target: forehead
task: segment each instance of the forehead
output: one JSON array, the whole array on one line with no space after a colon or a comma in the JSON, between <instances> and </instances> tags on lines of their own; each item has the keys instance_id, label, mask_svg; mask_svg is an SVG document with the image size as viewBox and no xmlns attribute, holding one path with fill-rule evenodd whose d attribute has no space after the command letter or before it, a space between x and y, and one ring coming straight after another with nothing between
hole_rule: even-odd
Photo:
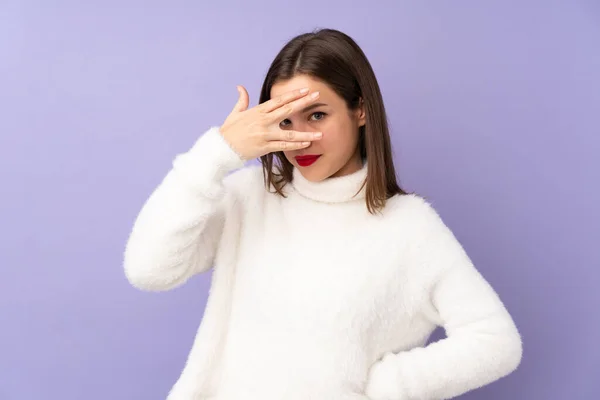
<instances>
[{"instance_id":1,"label":"forehead","mask_svg":"<svg viewBox=\"0 0 600 400\"><path fill-rule=\"evenodd\" d=\"M336 94L323 82L306 75L297 75L287 80L278 81L272 86L270 94L272 98L282 95L291 91L301 89L306 87L309 88L309 93L320 91L320 98L330 98Z\"/></svg>"}]
</instances>

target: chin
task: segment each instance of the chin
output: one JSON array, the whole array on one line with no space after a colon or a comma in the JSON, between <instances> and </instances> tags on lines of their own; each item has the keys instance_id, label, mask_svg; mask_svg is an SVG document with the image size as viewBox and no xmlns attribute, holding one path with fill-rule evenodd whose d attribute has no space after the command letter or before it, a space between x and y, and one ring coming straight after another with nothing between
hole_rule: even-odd
<instances>
[{"instance_id":1,"label":"chin","mask_svg":"<svg viewBox=\"0 0 600 400\"><path fill-rule=\"evenodd\" d=\"M310 168L302 167L295 165L293 167L297 168L305 179L311 182L317 183L327 179L332 175L323 169L319 168Z\"/></svg>"}]
</instances>

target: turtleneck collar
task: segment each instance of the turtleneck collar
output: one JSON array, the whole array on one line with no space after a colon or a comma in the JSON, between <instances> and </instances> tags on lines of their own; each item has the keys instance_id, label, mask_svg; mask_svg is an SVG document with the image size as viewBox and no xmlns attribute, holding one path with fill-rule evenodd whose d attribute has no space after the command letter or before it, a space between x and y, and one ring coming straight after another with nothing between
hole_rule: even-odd
<instances>
[{"instance_id":1,"label":"turtleneck collar","mask_svg":"<svg viewBox=\"0 0 600 400\"><path fill-rule=\"evenodd\" d=\"M314 182L307 180L297 168L293 168L293 176L292 187L301 195L312 200L327 203L340 203L344 202L364 199L366 196L366 185L357 193L363 184L367 176L368 166L366 162L360 170L350 174L338 177L328 178L319 182Z\"/></svg>"}]
</instances>

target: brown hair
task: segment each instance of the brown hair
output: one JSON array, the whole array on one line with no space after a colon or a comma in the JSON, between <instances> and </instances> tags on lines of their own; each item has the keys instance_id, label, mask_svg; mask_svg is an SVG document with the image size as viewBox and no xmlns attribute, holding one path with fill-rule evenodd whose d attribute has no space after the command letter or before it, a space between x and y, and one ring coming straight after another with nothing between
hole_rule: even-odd
<instances>
[{"instance_id":1,"label":"brown hair","mask_svg":"<svg viewBox=\"0 0 600 400\"><path fill-rule=\"evenodd\" d=\"M274 59L267 73L261 91L259 103L269 101L272 87L276 82L289 79L300 74L308 75L325 83L344 100L350 110L355 110L363 100L367 123L359 128L359 143L361 158L368 160L368 172L366 182L366 204L370 214L382 210L389 198L397 194L408 194L398 184L394 167L387 119L382 96L373 70L364 53L352 38L342 32L331 29L322 29L299 35L288 42ZM282 191L283 187L293 179L293 166L286 158L282 151L261 156L265 184L269 190L272 185L278 195L285 197ZM274 156L278 159L277 171L273 171Z\"/></svg>"}]
</instances>

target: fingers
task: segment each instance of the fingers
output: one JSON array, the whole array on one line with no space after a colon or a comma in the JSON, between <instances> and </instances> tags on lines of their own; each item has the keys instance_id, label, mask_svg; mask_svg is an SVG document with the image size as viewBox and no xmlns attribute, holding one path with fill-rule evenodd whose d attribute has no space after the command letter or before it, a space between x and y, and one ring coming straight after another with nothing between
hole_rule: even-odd
<instances>
[{"instance_id":1,"label":"fingers","mask_svg":"<svg viewBox=\"0 0 600 400\"><path fill-rule=\"evenodd\" d=\"M270 132L266 133L265 138L268 141L274 141L297 142L302 142L319 140L323 137L321 132L304 132L289 130L281 130L279 129L274 132Z\"/></svg>"},{"instance_id":2,"label":"fingers","mask_svg":"<svg viewBox=\"0 0 600 400\"><path fill-rule=\"evenodd\" d=\"M270 152L287 151L301 149L310 146L311 142L299 142L277 141L270 141L267 145L267 150Z\"/></svg>"},{"instance_id":3,"label":"fingers","mask_svg":"<svg viewBox=\"0 0 600 400\"><path fill-rule=\"evenodd\" d=\"M261 112L268 113L290 102L303 97L308 93L309 89L307 88L303 88L282 94L282 95L271 99L265 102L258 106L258 107Z\"/></svg>"},{"instance_id":4,"label":"fingers","mask_svg":"<svg viewBox=\"0 0 600 400\"><path fill-rule=\"evenodd\" d=\"M319 92L314 92L309 95L290 102L274 110L267 114L269 120L273 122L278 122L286 118L299 111L310 104L315 102L319 96Z\"/></svg>"},{"instance_id":5,"label":"fingers","mask_svg":"<svg viewBox=\"0 0 600 400\"><path fill-rule=\"evenodd\" d=\"M233 110L239 112L245 111L248 107L249 103L249 96L246 90L243 86L238 86L235 88L237 88L239 95L238 101L235 105Z\"/></svg>"},{"instance_id":6,"label":"fingers","mask_svg":"<svg viewBox=\"0 0 600 400\"><path fill-rule=\"evenodd\" d=\"M266 136L266 147L269 152L284 151L296 150L308 147L314 141L319 141L322 137L322 132L302 132L289 130L289 131L280 130L273 133L268 133Z\"/></svg>"}]
</instances>

